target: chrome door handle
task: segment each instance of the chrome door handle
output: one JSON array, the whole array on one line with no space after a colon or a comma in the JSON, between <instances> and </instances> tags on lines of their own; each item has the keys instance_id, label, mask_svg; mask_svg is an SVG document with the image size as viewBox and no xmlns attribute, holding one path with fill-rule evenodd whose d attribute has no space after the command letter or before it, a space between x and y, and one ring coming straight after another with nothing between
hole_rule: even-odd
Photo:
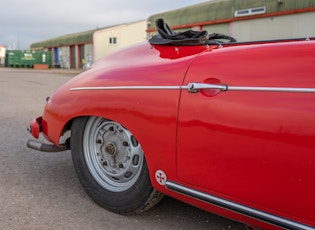
<instances>
[{"instance_id":1,"label":"chrome door handle","mask_svg":"<svg viewBox=\"0 0 315 230\"><path fill-rule=\"evenodd\" d=\"M196 83L189 83L187 89L188 87L188 92L195 93L199 92L202 89L220 89L222 91L226 91L228 89L227 85L220 85L212 84Z\"/></svg>"}]
</instances>

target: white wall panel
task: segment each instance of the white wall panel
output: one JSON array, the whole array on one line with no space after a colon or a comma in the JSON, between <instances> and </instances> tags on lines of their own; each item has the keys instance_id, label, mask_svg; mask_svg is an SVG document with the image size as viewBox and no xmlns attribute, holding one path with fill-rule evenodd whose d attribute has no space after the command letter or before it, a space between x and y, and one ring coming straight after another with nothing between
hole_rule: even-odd
<instances>
[{"instance_id":1,"label":"white wall panel","mask_svg":"<svg viewBox=\"0 0 315 230\"><path fill-rule=\"evenodd\" d=\"M232 35L239 41L246 41L275 39L290 38L311 37L315 37L315 12L310 12L308 13L302 13L282 16L263 18L232 22Z\"/></svg>"}]
</instances>

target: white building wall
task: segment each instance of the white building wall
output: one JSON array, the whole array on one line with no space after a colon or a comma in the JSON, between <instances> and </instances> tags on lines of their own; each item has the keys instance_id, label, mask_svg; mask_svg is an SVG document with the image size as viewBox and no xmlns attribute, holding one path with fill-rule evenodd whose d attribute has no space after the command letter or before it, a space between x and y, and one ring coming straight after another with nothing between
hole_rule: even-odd
<instances>
[{"instance_id":1,"label":"white building wall","mask_svg":"<svg viewBox=\"0 0 315 230\"><path fill-rule=\"evenodd\" d=\"M206 25L202 27L202 30L205 30L209 33L207 34L218 33L227 35L231 35L230 26L230 24L228 23L220 23L222 24Z\"/></svg>"},{"instance_id":2,"label":"white building wall","mask_svg":"<svg viewBox=\"0 0 315 230\"><path fill-rule=\"evenodd\" d=\"M94 44L93 52L94 56L93 61L95 61L117 50L135 43L146 41L146 20L135 22L133 23L125 24L99 30L94 33L93 40L93 46Z\"/></svg>"},{"instance_id":3,"label":"white building wall","mask_svg":"<svg viewBox=\"0 0 315 230\"><path fill-rule=\"evenodd\" d=\"M315 20L315 12L309 12L307 13L303 13L288 15L274 17L255 19L240 21L233 22L231 27L232 31L232 35L240 42L245 41L262 40L277 39L290 38L313 37L315 36L315 28L314 24Z\"/></svg>"},{"instance_id":4,"label":"white building wall","mask_svg":"<svg viewBox=\"0 0 315 230\"><path fill-rule=\"evenodd\" d=\"M6 49L5 46L1 46L0 44L0 66L4 66L5 62Z\"/></svg>"}]
</instances>

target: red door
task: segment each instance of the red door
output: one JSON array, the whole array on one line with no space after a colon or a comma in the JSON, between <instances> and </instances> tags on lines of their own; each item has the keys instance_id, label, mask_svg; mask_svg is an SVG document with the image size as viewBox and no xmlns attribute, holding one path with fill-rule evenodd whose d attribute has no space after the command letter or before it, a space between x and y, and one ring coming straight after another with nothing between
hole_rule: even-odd
<instances>
[{"instance_id":1,"label":"red door","mask_svg":"<svg viewBox=\"0 0 315 230\"><path fill-rule=\"evenodd\" d=\"M222 93L218 90L208 89L197 90L193 93L183 89L180 103L178 139L177 169L179 178L184 184L210 194L272 214L298 220L302 218L314 223L315 187L315 93L296 92L260 91L255 87L250 90L228 90ZM254 46L244 50L237 48L228 48L216 50L200 55L194 62L188 72L184 84L195 83L226 84L230 86L267 87L292 87L296 89L306 87L315 87L315 70L313 56L314 48L301 45L291 46L272 46L259 48Z\"/></svg>"}]
</instances>

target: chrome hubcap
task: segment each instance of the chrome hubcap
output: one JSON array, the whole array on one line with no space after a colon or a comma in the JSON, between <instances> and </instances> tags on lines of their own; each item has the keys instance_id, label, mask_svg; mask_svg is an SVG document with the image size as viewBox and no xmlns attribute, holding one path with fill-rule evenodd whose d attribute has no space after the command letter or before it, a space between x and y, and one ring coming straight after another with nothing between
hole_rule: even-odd
<instances>
[{"instance_id":1,"label":"chrome hubcap","mask_svg":"<svg viewBox=\"0 0 315 230\"><path fill-rule=\"evenodd\" d=\"M115 122L96 117L91 117L87 122L83 138L84 152L85 159L90 172L94 179L103 187L108 190L118 192L127 190L136 182L140 174L142 167L144 158L142 148L134 136L126 129L117 123Z\"/></svg>"}]
</instances>

